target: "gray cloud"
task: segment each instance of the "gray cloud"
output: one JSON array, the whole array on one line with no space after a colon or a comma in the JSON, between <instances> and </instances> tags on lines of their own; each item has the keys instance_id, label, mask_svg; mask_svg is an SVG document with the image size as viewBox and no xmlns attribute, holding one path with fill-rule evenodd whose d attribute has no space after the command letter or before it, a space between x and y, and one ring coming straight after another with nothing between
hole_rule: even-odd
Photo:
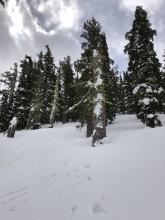
<instances>
[{"instance_id":1,"label":"gray cloud","mask_svg":"<svg viewBox=\"0 0 165 220\"><path fill-rule=\"evenodd\" d=\"M69 54L74 60L80 57L81 49L80 41L81 43L80 35L82 30L83 22L93 16L99 21L103 28L103 31L106 33L110 56L114 59L116 65L119 65L120 70L125 69L127 65L127 57L123 52L126 41L124 36L127 31L130 30L134 15L134 10L137 3L144 5L149 13L149 16L154 28L156 28L158 35L155 40L155 48L160 59L163 52L164 46L165 29L164 25L165 14L164 16L165 2L162 0L159 1L155 0L108 0L110 1L104 0L53 0L9 0L9 6L4 9L0 8L0 28L1 32L0 39L0 72L9 69L12 64L23 58L25 54L28 54L35 58L37 53L41 50L44 50L45 44L49 44L53 53L57 64L58 60Z\"/></svg>"}]
</instances>

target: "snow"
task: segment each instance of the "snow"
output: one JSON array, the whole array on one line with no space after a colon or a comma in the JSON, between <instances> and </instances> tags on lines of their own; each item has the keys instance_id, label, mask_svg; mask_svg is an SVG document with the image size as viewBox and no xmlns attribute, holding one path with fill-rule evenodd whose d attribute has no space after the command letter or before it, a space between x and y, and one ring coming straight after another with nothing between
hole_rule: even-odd
<instances>
[{"instance_id":1,"label":"snow","mask_svg":"<svg viewBox=\"0 0 165 220\"><path fill-rule=\"evenodd\" d=\"M162 93L164 91L162 87L160 87L158 91L158 94Z\"/></svg>"},{"instance_id":2,"label":"snow","mask_svg":"<svg viewBox=\"0 0 165 220\"><path fill-rule=\"evenodd\" d=\"M147 88L147 85L144 83L137 85L133 90L133 94L136 94L139 90L141 87L146 88Z\"/></svg>"},{"instance_id":3,"label":"snow","mask_svg":"<svg viewBox=\"0 0 165 220\"><path fill-rule=\"evenodd\" d=\"M97 75L97 79L95 85L96 87L102 85L103 81L101 78L101 75L102 73L99 67L98 69L97 67L96 71Z\"/></svg>"},{"instance_id":4,"label":"snow","mask_svg":"<svg viewBox=\"0 0 165 220\"><path fill-rule=\"evenodd\" d=\"M149 85L147 89L146 88L146 93L152 93L153 92L151 87Z\"/></svg>"},{"instance_id":5,"label":"snow","mask_svg":"<svg viewBox=\"0 0 165 220\"><path fill-rule=\"evenodd\" d=\"M51 129L45 128L33 131L17 131L14 139L9 139L4 136L0 137L0 220L7 220L97 220L165 220L165 174L164 170L165 166L165 139L164 135L165 131L165 127L151 129L146 127L132 115L127 115L123 116L118 116L116 121L107 128L107 138L104 139L104 144L96 147L90 147L91 140L84 137L84 133L75 128L76 123L63 125L57 124ZM165 116L161 115L164 124L165 122Z\"/></svg>"},{"instance_id":6,"label":"snow","mask_svg":"<svg viewBox=\"0 0 165 220\"><path fill-rule=\"evenodd\" d=\"M146 106L150 104L150 102L158 102L158 101L155 97L151 99L147 97L146 96L143 100L139 100L139 103L144 103L145 106L146 104Z\"/></svg>"},{"instance_id":7,"label":"snow","mask_svg":"<svg viewBox=\"0 0 165 220\"><path fill-rule=\"evenodd\" d=\"M147 117L148 118L152 119L153 118L156 116L153 114L148 114Z\"/></svg>"},{"instance_id":8,"label":"snow","mask_svg":"<svg viewBox=\"0 0 165 220\"><path fill-rule=\"evenodd\" d=\"M144 105L149 105L151 100L152 99L146 98L144 98L143 101Z\"/></svg>"},{"instance_id":9,"label":"snow","mask_svg":"<svg viewBox=\"0 0 165 220\"><path fill-rule=\"evenodd\" d=\"M95 114L97 118L101 115L102 109L102 105L103 97L101 93L98 93L95 101L96 104L94 110L94 114Z\"/></svg>"},{"instance_id":10,"label":"snow","mask_svg":"<svg viewBox=\"0 0 165 220\"><path fill-rule=\"evenodd\" d=\"M142 83L138 85L133 89L133 93L134 95L138 93L137 92L140 90L138 89L145 88L146 88L146 93L152 93L153 92L151 86L148 85L144 83Z\"/></svg>"},{"instance_id":11,"label":"snow","mask_svg":"<svg viewBox=\"0 0 165 220\"><path fill-rule=\"evenodd\" d=\"M96 57L98 56L98 52L95 48L93 51L93 56Z\"/></svg>"},{"instance_id":12,"label":"snow","mask_svg":"<svg viewBox=\"0 0 165 220\"><path fill-rule=\"evenodd\" d=\"M11 126L16 126L17 124L17 117L13 117L11 121L10 122L10 126L13 127Z\"/></svg>"}]
</instances>

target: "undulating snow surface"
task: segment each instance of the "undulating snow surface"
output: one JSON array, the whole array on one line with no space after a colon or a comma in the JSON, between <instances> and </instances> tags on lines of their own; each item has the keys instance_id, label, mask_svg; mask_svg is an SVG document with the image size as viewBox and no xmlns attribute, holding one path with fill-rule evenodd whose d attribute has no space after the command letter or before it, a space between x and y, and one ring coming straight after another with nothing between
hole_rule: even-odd
<instances>
[{"instance_id":1,"label":"undulating snow surface","mask_svg":"<svg viewBox=\"0 0 165 220\"><path fill-rule=\"evenodd\" d=\"M90 139L86 139L83 132L81 132L75 128L75 124L57 125L52 129L46 128L34 131L26 131L16 132L16 138L10 139L0 136L0 220L107 220L165 220L165 127L157 128L153 129L144 127L134 116L126 116L118 116L114 124L109 126L107 130L108 137L104 140L104 145L97 145L94 149L90 144ZM165 119L162 115L161 119Z\"/></svg>"}]
</instances>

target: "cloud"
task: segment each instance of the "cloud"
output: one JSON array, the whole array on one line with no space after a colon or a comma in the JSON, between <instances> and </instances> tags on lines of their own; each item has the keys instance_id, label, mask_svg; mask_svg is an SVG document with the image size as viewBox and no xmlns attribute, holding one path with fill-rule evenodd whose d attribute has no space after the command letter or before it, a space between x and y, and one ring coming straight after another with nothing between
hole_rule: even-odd
<instances>
[{"instance_id":1,"label":"cloud","mask_svg":"<svg viewBox=\"0 0 165 220\"><path fill-rule=\"evenodd\" d=\"M121 9L124 5L125 8L130 10L133 11L134 11L137 5L141 5L142 6L152 14L155 14L160 8L164 1L165 0L121 0Z\"/></svg>"},{"instance_id":2,"label":"cloud","mask_svg":"<svg viewBox=\"0 0 165 220\"><path fill-rule=\"evenodd\" d=\"M48 1L40 0L36 5L36 1L32 0L33 1L27 1L28 6L29 4L31 15L33 16L37 30L41 32L46 34L46 33L51 35L61 30L78 30L79 24L79 20L82 14L81 13L76 0L67 0L69 1L61 0L46 0Z\"/></svg>"},{"instance_id":3,"label":"cloud","mask_svg":"<svg viewBox=\"0 0 165 220\"><path fill-rule=\"evenodd\" d=\"M110 57L115 60L115 65L119 65L121 70L126 69L128 56L124 54L123 49L125 44L127 44L125 37L125 33L131 29L132 24L134 17L134 12L136 5L143 5L145 9L149 12L149 18L154 27L157 31L158 35L155 39L155 48L160 58L164 48L164 43L165 33L164 22L165 16L164 12L165 8L165 0L83 0L9 0L6 8L0 7L0 28L1 32L0 39L0 46L1 50L0 57L0 72L10 68L14 62L18 62L27 54L35 59L37 54L40 50L44 50L44 45L49 44L57 64L58 60L69 54L75 60L81 56L81 43L80 35L82 32L84 20L85 21L93 16L99 21L106 35L108 44Z\"/></svg>"},{"instance_id":4,"label":"cloud","mask_svg":"<svg viewBox=\"0 0 165 220\"><path fill-rule=\"evenodd\" d=\"M9 28L9 31L11 35L12 36L17 40L21 37L31 37L31 32L29 28L24 26L24 16L23 11L21 6L23 5L19 4L17 6L17 1L15 0L11 0L13 1L9 1L7 7L7 13L11 21L11 24Z\"/></svg>"},{"instance_id":5,"label":"cloud","mask_svg":"<svg viewBox=\"0 0 165 220\"><path fill-rule=\"evenodd\" d=\"M67 0L69 1L63 0L29 0L31 1L23 0L9 0L7 7L7 13L10 19L11 23L9 29L11 35L18 44L20 38L33 38L32 30L35 32L39 32L46 35L53 35L59 31L64 30L78 30L79 26L79 20L82 14L80 11L76 0ZM30 19L27 23L27 16Z\"/></svg>"}]
</instances>

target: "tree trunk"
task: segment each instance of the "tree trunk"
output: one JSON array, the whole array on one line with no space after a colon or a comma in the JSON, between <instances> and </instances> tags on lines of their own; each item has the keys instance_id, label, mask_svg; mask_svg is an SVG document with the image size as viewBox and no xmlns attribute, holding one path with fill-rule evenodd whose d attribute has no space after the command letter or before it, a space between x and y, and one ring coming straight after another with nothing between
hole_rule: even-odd
<instances>
[{"instance_id":1,"label":"tree trunk","mask_svg":"<svg viewBox=\"0 0 165 220\"><path fill-rule=\"evenodd\" d=\"M9 127L9 128L7 132L7 137L10 138L14 138L16 127L17 126L13 126Z\"/></svg>"},{"instance_id":2,"label":"tree trunk","mask_svg":"<svg viewBox=\"0 0 165 220\"><path fill-rule=\"evenodd\" d=\"M49 128L53 128L54 124L55 117L55 113L52 109L51 115L50 113L49 125L50 123Z\"/></svg>"},{"instance_id":3,"label":"tree trunk","mask_svg":"<svg viewBox=\"0 0 165 220\"><path fill-rule=\"evenodd\" d=\"M15 132L17 126L17 122L18 122L16 117L13 117L11 121L10 122L9 129L8 127L7 133L7 137L12 138L14 138Z\"/></svg>"},{"instance_id":4,"label":"tree trunk","mask_svg":"<svg viewBox=\"0 0 165 220\"><path fill-rule=\"evenodd\" d=\"M95 131L94 129L94 134L92 136L92 146L94 147L96 142L98 142L102 144L102 140L105 136L106 138L106 131L105 127L102 128L96 127Z\"/></svg>"},{"instance_id":5,"label":"tree trunk","mask_svg":"<svg viewBox=\"0 0 165 220\"><path fill-rule=\"evenodd\" d=\"M86 133L87 137L91 137L91 136L93 132L93 128L92 117L88 117L87 120L87 135Z\"/></svg>"},{"instance_id":6,"label":"tree trunk","mask_svg":"<svg viewBox=\"0 0 165 220\"><path fill-rule=\"evenodd\" d=\"M66 114L67 113L63 112L62 121L63 124L67 123L66 122Z\"/></svg>"}]
</instances>

